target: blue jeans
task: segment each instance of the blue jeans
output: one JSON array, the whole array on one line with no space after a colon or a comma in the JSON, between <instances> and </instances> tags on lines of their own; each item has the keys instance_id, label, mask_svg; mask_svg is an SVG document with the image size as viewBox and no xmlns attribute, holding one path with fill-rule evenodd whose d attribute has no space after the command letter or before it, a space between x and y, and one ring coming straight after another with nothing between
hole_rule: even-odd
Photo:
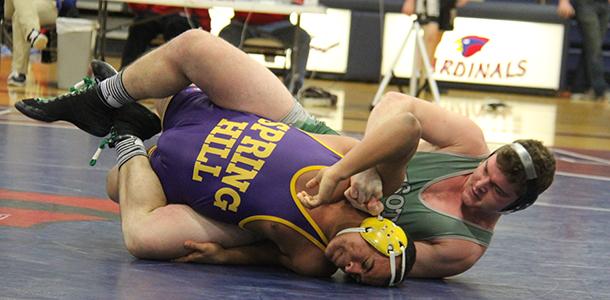
<instances>
[{"instance_id":1,"label":"blue jeans","mask_svg":"<svg viewBox=\"0 0 610 300\"><path fill-rule=\"evenodd\" d=\"M596 97L604 96L607 85L604 76L604 65L602 48L608 24L609 18L608 1L604 0L572 0L573 5L576 13L576 19L582 34L583 42L583 54L585 78L590 85L594 92ZM585 87L575 87L574 90L585 90ZM583 81L576 77L576 82Z\"/></svg>"},{"instance_id":2,"label":"blue jeans","mask_svg":"<svg viewBox=\"0 0 610 300\"><path fill-rule=\"evenodd\" d=\"M309 44L311 39L310 35L303 29L292 24L287 20L261 25L248 25L245 32L243 32L244 24L236 20L232 20L230 24L223 28L219 34L220 37L237 47L241 44L242 31L244 35L244 40L250 38L258 37L263 38L274 38L282 42L286 48L293 48L294 43L295 31L298 30L298 51L291 51L291 62L294 66L295 72L294 86L290 92L294 94L303 86L306 71L306 67L310 48ZM288 87L292 79L292 71L284 79L284 84Z\"/></svg>"}]
</instances>

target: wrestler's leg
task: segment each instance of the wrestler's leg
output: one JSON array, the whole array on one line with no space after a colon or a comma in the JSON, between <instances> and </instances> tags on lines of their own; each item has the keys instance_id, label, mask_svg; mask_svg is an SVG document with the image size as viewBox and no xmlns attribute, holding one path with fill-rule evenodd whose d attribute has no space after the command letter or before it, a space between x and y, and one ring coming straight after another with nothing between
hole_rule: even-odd
<instances>
[{"instance_id":1,"label":"wrestler's leg","mask_svg":"<svg viewBox=\"0 0 610 300\"><path fill-rule=\"evenodd\" d=\"M192 82L203 90L215 104L227 108L252 113L297 127L310 132L324 134L338 134L336 132L309 114L294 98L278 78L264 66L252 59L246 54L225 41L202 30L189 30L157 49L145 55L125 69L121 79L127 93L135 99L158 98L170 96L182 90Z\"/></svg>"},{"instance_id":2,"label":"wrestler's leg","mask_svg":"<svg viewBox=\"0 0 610 300\"><path fill-rule=\"evenodd\" d=\"M122 165L119 172L112 171L108 178L111 185L118 183L118 193L120 201L122 228L126 247L131 254L139 258L152 259L171 259L186 255L191 252L183 248L183 244L186 240L205 241L213 241L227 247L249 244L257 239L252 233L240 229L236 226L221 223L206 219L195 212L190 207L183 205L168 205L159 180L153 171L146 156L136 156ZM118 172L118 181L115 177Z\"/></svg>"},{"instance_id":3,"label":"wrestler's leg","mask_svg":"<svg viewBox=\"0 0 610 300\"><path fill-rule=\"evenodd\" d=\"M92 87L45 101L33 98L19 101L15 105L18 110L31 118L46 122L52 122L60 120L71 122L88 133L101 137L109 134L113 121L111 115L114 110L131 102L143 99L162 98L176 94L193 82L207 93L217 105L227 108L252 113L317 133L337 133L308 114L273 73L241 51L223 40L201 30L189 30L134 62L121 73L113 76Z\"/></svg>"},{"instance_id":4,"label":"wrestler's leg","mask_svg":"<svg viewBox=\"0 0 610 300\"><path fill-rule=\"evenodd\" d=\"M248 57L248 55L221 39L201 30L189 30L153 51L145 55L126 68L122 76L122 81L128 94L135 99L162 98L178 93L192 82L205 91L216 104L223 107L257 114L275 120L280 120L290 111L294 102L292 96L277 77L264 66Z\"/></svg>"}]
</instances>

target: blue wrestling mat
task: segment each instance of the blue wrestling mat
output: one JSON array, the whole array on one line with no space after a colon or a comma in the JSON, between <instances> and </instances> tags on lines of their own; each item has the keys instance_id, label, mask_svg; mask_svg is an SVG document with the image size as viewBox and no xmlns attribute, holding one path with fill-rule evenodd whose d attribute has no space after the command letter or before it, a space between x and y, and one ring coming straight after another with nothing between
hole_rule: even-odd
<instances>
[{"instance_id":1,"label":"blue wrestling mat","mask_svg":"<svg viewBox=\"0 0 610 300\"><path fill-rule=\"evenodd\" d=\"M496 234L486 254L472 269L460 275L442 280L407 280L399 288L383 288L360 286L338 275L330 279L302 277L280 268L202 265L137 260L128 253L123 244L117 205L105 198L105 173L114 163L114 152L106 150L95 168L87 165L100 140L72 128L59 125L41 127L32 122L18 123L2 122L0 126L0 292L0 299L316 299L552 299L610 299L610 173L602 160L597 162L601 171L592 175L578 166L558 175L554 184L533 207L502 219L496 229Z\"/></svg>"}]
</instances>

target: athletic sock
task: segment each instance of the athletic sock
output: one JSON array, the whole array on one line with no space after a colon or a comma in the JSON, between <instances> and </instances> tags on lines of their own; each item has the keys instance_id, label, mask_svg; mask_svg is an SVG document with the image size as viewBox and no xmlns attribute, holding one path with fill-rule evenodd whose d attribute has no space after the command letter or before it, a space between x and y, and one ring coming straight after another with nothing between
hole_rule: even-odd
<instances>
[{"instance_id":1,"label":"athletic sock","mask_svg":"<svg viewBox=\"0 0 610 300\"><path fill-rule=\"evenodd\" d=\"M118 108L126 104L136 101L126 90L122 81L122 76L123 72L122 71L117 74L105 80L100 83L100 88L106 105L110 106L108 107Z\"/></svg>"},{"instance_id":2,"label":"athletic sock","mask_svg":"<svg viewBox=\"0 0 610 300\"><path fill-rule=\"evenodd\" d=\"M307 112L299 102L295 100L291 109L289 113L279 121L286 124L303 130L312 133L324 134L328 134L339 135L336 131L329 127L323 122L318 120L313 116Z\"/></svg>"},{"instance_id":3,"label":"athletic sock","mask_svg":"<svg viewBox=\"0 0 610 300\"><path fill-rule=\"evenodd\" d=\"M146 150L142 140L135 136L131 135L124 135L117 137L115 142L110 145L111 147L115 147L118 156L117 159L117 163L119 168L130 159L136 156L142 155L147 156Z\"/></svg>"},{"instance_id":4,"label":"athletic sock","mask_svg":"<svg viewBox=\"0 0 610 300\"><path fill-rule=\"evenodd\" d=\"M312 115L308 113L298 101L294 100L293 105L289 113L280 120L280 122L293 126L297 127L305 123L312 122L316 120Z\"/></svg>"}]
</instances>

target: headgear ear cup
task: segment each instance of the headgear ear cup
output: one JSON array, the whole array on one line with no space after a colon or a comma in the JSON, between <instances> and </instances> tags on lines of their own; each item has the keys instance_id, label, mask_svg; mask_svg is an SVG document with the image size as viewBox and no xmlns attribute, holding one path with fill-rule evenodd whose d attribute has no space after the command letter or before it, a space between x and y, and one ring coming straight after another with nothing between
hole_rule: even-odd
<instances>
[{"instance_id":1,"label":"headgear ear cup","mask_svg":"<svg viewBox=\"0 0 610 300\"><path fill-rule=\"evenodd\" d=\"M533 160L526 148L517 142L511 144L511 148L516 152L523 166L526 177L526 191L523 195L503 209L502 209L501 213L510 213L524 209L533 204L537 198L536 183L537 175L533 161Z\"/></svg>"}]
</instances>

